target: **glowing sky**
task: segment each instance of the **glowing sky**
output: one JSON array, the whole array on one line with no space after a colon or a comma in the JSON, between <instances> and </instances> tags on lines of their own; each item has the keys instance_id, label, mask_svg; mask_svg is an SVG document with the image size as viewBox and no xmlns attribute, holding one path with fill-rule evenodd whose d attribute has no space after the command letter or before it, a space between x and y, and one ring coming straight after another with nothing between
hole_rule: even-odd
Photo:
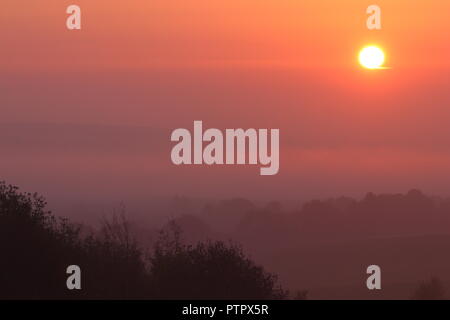
<instances>
[{"instance_id":1,"label":"glowing sky","mask_svg":"<svg viewBox=\"0 0 450 320\"><path fill-rule=\"evenodd\" d=\"M59 199L70 199L101 194L108 199L117 199L117 195L182 194L201 196L242 196L272 198L357 194L369 191L402 191L414 187L448 195L450 167L450 117L449 66L450 2L438 0L376 0L382 9L382 31L370 31L365 28L365 8L374 1L220 0L109 1L97 0L59 1L49 0L2 0L0 14L0 95L2 111L0 145L3 152L0 163L1 175L8 181ZM174 168L170 161L170 133L174 128L191 127L194 120L203 120L206 126L217 128L279 128L281 133L281 162L279 176L264 179L258 176L256 168ZM390 70L375 73L359 68L357 54L363 46L375 42L385 49ZM76 2L82 9L82 31L68 31L65 27L65 7Z\"/></svg>"}]
</instances>

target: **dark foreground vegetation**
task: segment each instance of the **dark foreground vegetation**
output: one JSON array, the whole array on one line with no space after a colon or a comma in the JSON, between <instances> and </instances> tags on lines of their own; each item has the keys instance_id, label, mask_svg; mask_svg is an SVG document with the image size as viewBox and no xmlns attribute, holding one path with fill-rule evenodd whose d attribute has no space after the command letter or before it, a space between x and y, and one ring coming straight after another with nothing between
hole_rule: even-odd
<instances>
[{"instance_id":1,"label":"dark foreground vegetation","mask_svg":"<svg viewBox=\"0 0 450 320\"><path fill-rule=\"evenodd\" d=\"M47 210L45 200L36 194L23 193L16 187L0 182L0 299L287 299L308 299L308 291L300 291L290 294L279 285L277 277L252 261L243 251L240 245L222 240L207 240L203 237L194 241L185 240L184 235L191 225L190 234L208 235L201 223L191 224L175 219L166 224L151 243L144 247L134 239L132 228L123 215L116 215L104 220L99 230L93 231L89 227L74 224L66 219L57 217ZM441 228L448 227L446 211L449 201L428 198L419 192L412 191L405 195L368 196L359 202L343 199L336 201L314 201L306 204L302 210L303 224L295 233L289 233L290 228L280 227L286 216L278 212L278 205L257 213L249 206L249 213L240 226L245 229L244 236L233 236L239 239L256 238L260 247L267 248L271 245L279 251L286 242L274 242L284 236L298 244L308 237L308 227L320 235L330 224L338 228L340 223L361 231L368 221L390 218L381 224L376 224L378 235L390 233L381 226L400 228L395 217L408 213L410 219L428 227L438 221ZM410 294L401 294L404 299L430 300L447 298L447 284L435 276L426 281L418 282L408 290ZM69 290L65 283L69 276L66 271L69 265L78 265L81 269L81 290ZM279 257L282 263L294 266L294 259L301 259L298 269L308 263L308 251L297 250ZM337 251L339 259L350 260L349 267L367 260L351 260L355 252L347 256L343 250ZM391 252L382 244L392 238L378 237L376 243L381 243L372 254ZM362 296L367 291L364 281L360 281L356 289L360 290L356 297ZM430 253L424 257L424 263L429 264L434 255ZM377 261L392 265L392 258L386 260L379 257ZM327 274L305 270L306 276L318 273L319 277ZM240 211L228 206L226 212L231 214ZM259 228L250 228L251 221L260 223ZM329 229L325 239L336 239ZM445 237L435 243L445 247ZM323 252L314 251L313 256L323 256ZM398 274L391 275L388 268L384 279ZM361 210L366 213L366 221L361 218ZM321 265L313 261L312 266L317 269ZM295 220L287 224L295 228ZM414 238L405 238L408 245ZM365 252L357 249L358 257ZM368 228L365 234L374 235ZM215 208L209 208L212 217ZM416 252L420 252L419 241ZM321 229L315 225L320 222ZM423 215L428 212L427 220ZM312 237L310 243L316 243ZM402 220L405 225L409 220Z\"/></svg>"},{"instance_id":2,"label":"dark foreground vegetation","mask_svg":"<svg viewBox=\"0 0 450 320\"><path fill-rule=\"evenodd\" d=\"M275 275L269 273L245 256L240 246L220 241L205 241L192 245L183 244L180 237L181 231L174 222L161 231L159 238L150 250L144 250L132 239L126 220L121 217L115 217L109 221L105 221L100 232L87 232L82 226L72 224L66 219L59 219L46 209L46 201L36 194L22 193L16 187L0 182L0 299L184 299L284 299L289 294L279 286ZM66 268L70 265L79 265L82 271L82 290L68 290L66 286Z\"/></svg>"}]
</instances>

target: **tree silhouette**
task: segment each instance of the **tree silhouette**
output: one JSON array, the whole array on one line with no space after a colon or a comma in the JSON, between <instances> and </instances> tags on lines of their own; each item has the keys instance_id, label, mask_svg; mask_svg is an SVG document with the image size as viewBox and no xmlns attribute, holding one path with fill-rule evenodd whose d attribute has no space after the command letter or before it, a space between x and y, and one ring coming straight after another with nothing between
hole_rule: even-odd
<instances>
[{"instance_id":1,"label":"tree silhouette","mask_svg":"<svg viewBox=\"0 0 450 320\"><path fill-rule=\"evenodd\" d=\"M213 241L200 242L195 245L184 245L181 240L181 231L175 223L171 222L167 228L163 230L151 256L150 255L152 285L155 289L155 297L159 298L192 299L282 299L287 297L288 292L283 290L277 283L277 279L275 275L268 273L261 267L245 256L240 246L232 243L227 244L221 241Z\"/></svg>"},{"instance_id":2,"label":"tree silhouette","mask_svg":"<svg viewBox=\"0 0 450 320\"><path fill-rule=\"evenodd\" d=\"M18 298L29 299L90 298L128 298L141 297L144 291L143 286L148 276L145 272L144 263L141 258L140 251L135 247L118 242L113 238L106 238L91 234L86 237L80 237L81 226L73 225L66 219L58 219L49 211L45 210L46 203L44 199L36 194L22 193L16 187L0 182L0 298L7 299L13 299ZM66 287L66 268L73 264L79 265L83 271L82 285L83 291L69 291Z\"/></svg>"},{"instance_id":3,"label":"tree silhouette","mask_svg":"<svg viewBox=\"0 0 450 320\"><path fill-rule=\"evenodd\" d=\"M298 290L293 297L293 300L307 300L308 298L308 291L306 290Z\"/></svg>"}]
</instances>

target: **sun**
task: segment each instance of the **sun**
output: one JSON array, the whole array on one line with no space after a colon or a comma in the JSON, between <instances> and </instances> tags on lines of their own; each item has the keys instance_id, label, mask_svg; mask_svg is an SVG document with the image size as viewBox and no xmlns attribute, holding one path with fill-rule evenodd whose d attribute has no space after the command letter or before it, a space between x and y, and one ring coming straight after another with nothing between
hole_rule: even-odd
<instances>
[{"instance_id":1,"label":"sun","mask_svg":"<svg viewBox=\"0 0 450 320\"><path fill-rule=\"evenodd\" d=\"M383 65L385 60L385 55L382 49L377 46L372 45L364 47L360 52L359 55L359 62L364 68L371 69L378 69L382 68Z\"/></svg>"}]
</instances>

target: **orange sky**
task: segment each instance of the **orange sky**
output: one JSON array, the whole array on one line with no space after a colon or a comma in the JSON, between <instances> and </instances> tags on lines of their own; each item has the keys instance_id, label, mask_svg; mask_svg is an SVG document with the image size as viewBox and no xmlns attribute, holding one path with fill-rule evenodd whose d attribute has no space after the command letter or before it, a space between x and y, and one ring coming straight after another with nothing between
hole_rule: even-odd
<instances>
[{"instance_id":1,"label":"orange sky","mask_svg":"<svg viewBox=\"0 0 450 320\"><path fill-rule=\"evenodd\" d=\"M396 67L448 67L450 25L448 21L450 2L439 0L382 0L372 1L350 0L267 0L223 1L189 0L143 1L139 0L117 1L95 0L62 1L44 0L3 0L0 15L2 26L1 68L38 69L87 68L99 67L124 69L168 65L212 64L227 62L251 64L284 64L305 67L354 67L357 50L366 43L375 41L385 46L389 58L388 63ZM82 32L70 32L65 29L66 7L74 2L82 8L83 28ZM375 3L381 6L383 31L369 31L365 28L366 10L367 6Z\"/></svg>"},{"instance_id":2,"label":"orange sky","mask_svg":"<svg viewBox=\"0 0 450 320\"><path fill-rule=\"evenodd\" d=\"M81 197L101 193L110 200L125 192L136 194L240 196L271 198L289 198L364 193L368 191L397 192L416 187L432 192L449 194L450 128L449 58L450 54L450 2L439 0L379 0L373 1L345 0L213 0L116 1L96 0L57 1L51 0L2 0L0 14L0 97L2 110L0 144L3 153L0 169L8 181L58 198L70 198L74 189ZM280 174L263 180L256 168L174 168L170 161L170 131L182 127L191 128L193 120L203 120L207 128L279 128L281 133ZM375 72L361 69L357 62L358 50L373 41L385 47L389 69ZM382 7L383 31L368 31L365 26L366 6L375 3ZM82 31L68 31L65 26L66 7L74 2L82 7ZM219 182L221 188L209 188Z\"/></svg>"}]
</instances>

